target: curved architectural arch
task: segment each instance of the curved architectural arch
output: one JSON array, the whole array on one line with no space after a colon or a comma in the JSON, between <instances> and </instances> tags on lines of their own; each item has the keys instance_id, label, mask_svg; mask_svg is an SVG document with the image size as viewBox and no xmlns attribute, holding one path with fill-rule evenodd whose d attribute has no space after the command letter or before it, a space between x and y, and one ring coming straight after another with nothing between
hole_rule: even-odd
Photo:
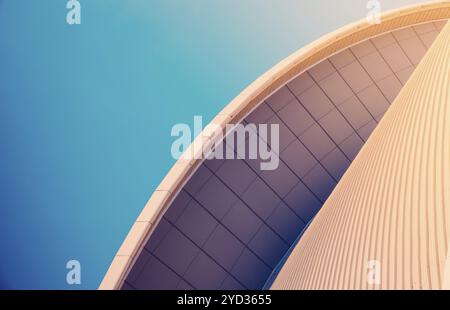
<instances>
[{"instance_id":1,"label":"curved architectural arch","mask_svg":"<svg viewBox=\"0 0 450 310\"><path fill-rule=\"evenodd\" d=\"M392 11L383 15L381 24L371 26L365 21L356 23L330 34L300 50L281 62L257 80L228 105L212 122L222 128L229 124L246 123L279 123L281 135L281 150L279 155L282 168L270 175L257 171L251 162L234 160L232 164L221 162L207 163L202 160L179 160L160 184L136 221L114 259L101 285L100 289L141 288L261 288L270 273L304 227L320 208L365 141L442 27L443 21L450 17L450 3L441 1ZM250 237L239 227L234 227L225 221L234 209L238 218L243 219L248 215L247 225L257 222L254 234ZM199 134L194 144L209 145L217 142L223 135ZM207 197L199 191L208 183L210 196L217 189L222 196ZM272 193L259 202L258 193ZM195 269L197 265L202 266L206 275ZM311 165L304 164L307 157L311 160ZM222 205L210 199L218 197ZM233 179L238 174L240 183ZM192 145L188 152L195 152ZM219 169L226 164L231 167ZM182 252L185 257L176 257Z\"/></svg>"},{"instance_id":2,"label":"curved architectural arch","mask_svg":"<svg viewBox=\"0 0 450 310\"><path fill-rule=\"evenodd\" d=\"M383 119L348 170L292 253L273 284L272 289L448 289L450 224L450 98L450 23L448 23L400 93ZM315 261L310 264L306 263L313 256Z\"/></svg>"}]
</instances>

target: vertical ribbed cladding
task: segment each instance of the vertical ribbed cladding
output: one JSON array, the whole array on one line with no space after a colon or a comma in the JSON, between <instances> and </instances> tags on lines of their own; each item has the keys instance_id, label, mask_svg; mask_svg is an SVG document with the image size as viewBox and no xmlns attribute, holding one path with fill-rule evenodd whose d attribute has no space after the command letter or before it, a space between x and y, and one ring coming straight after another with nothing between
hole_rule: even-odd
<instances>
[{"instance_id":1,"label":"vertical ribbed cladding","mask_svg":"<svg viewBox=\"0 0 450 310\"><path fill-rule=\"evenodd\" d=\"M272 289L429 289L450 288L450 262L446 263L449 237L450 189L450 22L443 30L348 170L299 242L274 283ZM367 284L368 263L372 259L381 263L381 284Z\"/></svg>"}]
</instances>

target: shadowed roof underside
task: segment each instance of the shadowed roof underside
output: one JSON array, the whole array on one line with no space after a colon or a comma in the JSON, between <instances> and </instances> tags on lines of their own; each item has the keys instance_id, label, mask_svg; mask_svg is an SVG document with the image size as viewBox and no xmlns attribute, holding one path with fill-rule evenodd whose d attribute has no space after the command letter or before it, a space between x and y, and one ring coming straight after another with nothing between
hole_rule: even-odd
<instances>
[{"instance_id":1,"label":"shadowed roof underside","mask_svg":"<svg viewBox=\"0 0 450 310\"><path fill-rule=\"evenodd\" d=\"M382 25L355 24L321 40L286 60L266 74L228 106L213 122L223 126L228 123L280 124L279 168L273 171L260 171L259 160L194 160L190 162L178 162L157 190L136 222L118 253L101 286L107 289L260 289L311 220L322 206L439 33L449 15L449 4L433 3L385 14ZM214 143L214 137L208 137L203 143ZM332 45L346 38L340 47Z\"/></svg>"}]
</instances>

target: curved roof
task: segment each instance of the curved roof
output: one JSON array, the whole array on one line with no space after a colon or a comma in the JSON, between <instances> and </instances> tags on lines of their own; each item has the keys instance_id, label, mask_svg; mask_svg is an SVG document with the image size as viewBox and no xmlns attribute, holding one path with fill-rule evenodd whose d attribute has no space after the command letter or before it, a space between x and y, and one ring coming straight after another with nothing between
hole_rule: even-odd
<instances>
[{"instance_id":1,"label":"curved roof","mask_svg":"<svg viewBox=\"0 0 450 310\"><path fill-rule=\"evenodd\" d=\"M273 284L272 289L448 289L449 272L450 208L450 25L448 22L436 40L357 157L293 251Z\"/></svg>"},{"instance_id":2,"label":"curved roof","mask_svg":"<svg viewBox=\"0 0 450 310\"><path fill-rule=\"evenodd\" d=\"M448 19L450 14L448 2L436 2L393 11L383 15L381 24L369 25L364 21L353 24L327 36L300 50L280 63L257 80L228 105L212 122L225 129L226 124L247 123L276 123L280 125L280 168L273 172L263 172L256 169L257 161L242 160L179 160L159 186L138 218L116 256L101 285L100 289L137 288L261 288L286 251L292 246L304 227L317 212L420 60L444 24L438 20ZM194 144L210 145L223 136L208 133L199 135Z\"/></svg>"}]
</instances>

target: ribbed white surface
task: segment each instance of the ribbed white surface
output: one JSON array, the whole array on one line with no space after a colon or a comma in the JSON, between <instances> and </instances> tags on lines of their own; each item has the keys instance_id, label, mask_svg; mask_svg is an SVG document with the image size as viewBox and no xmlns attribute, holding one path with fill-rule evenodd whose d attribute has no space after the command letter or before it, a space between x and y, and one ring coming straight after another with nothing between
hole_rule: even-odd
<instances>
[{"instance_id":1,"label":"ribbed white surface","mask_svg":"<svg viewBox=\"0 0 450 310\"><path fill-rule=\"evenodd\" d=\"M344 176L291 255L273 285L272 289L426 289L443 287L449 236L450 191L450 22L445 27L416 70ZM369 285L367 281L368 261L377 260L381 265L381 284Z\"/></svg>"}]
</instances>

